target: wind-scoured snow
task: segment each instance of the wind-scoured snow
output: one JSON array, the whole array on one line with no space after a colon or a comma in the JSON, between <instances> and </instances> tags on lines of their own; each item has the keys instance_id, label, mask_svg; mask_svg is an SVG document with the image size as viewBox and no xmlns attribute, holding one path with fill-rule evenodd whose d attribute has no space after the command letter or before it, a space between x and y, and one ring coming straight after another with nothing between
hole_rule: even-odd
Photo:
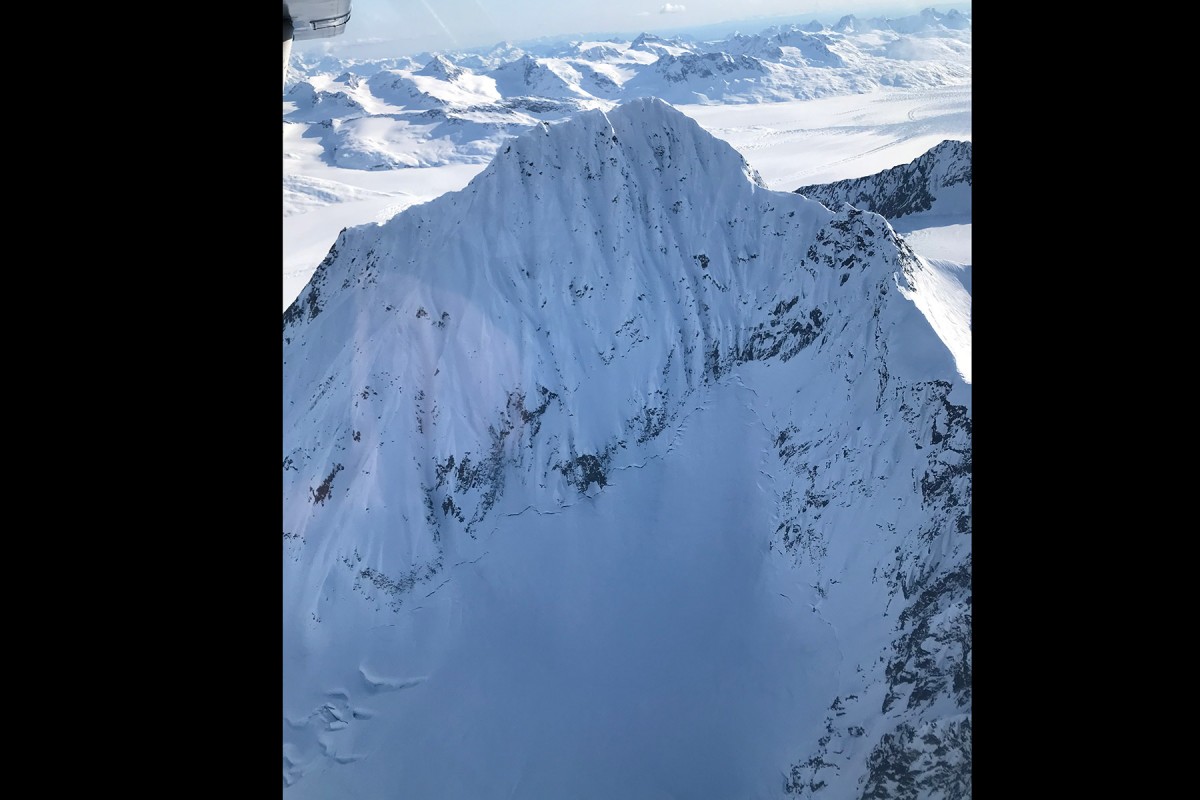
<instances>
[{"instance_id":1,"label":"wind-scoured snow","mask_svg":"<svg viewBox=\"0 0 1200 800\"><path fill-rule=\"evenodd\" d=\"M287 797L786 797L970 796L971 408L969 382L962 378L946 266L919 257L878 214L769 189L737 151L661 100L641 99L538 126L512 140L462 189L342 234L284 317L284 784Z\"/></svg>"}]
</instances>

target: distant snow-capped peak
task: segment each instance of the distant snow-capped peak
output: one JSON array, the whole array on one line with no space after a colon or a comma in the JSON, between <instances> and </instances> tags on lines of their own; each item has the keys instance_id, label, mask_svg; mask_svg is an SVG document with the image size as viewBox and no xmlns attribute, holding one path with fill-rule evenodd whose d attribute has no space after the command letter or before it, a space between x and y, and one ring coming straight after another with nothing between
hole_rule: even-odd
<instances>
[{"instance_id":1,"label":"distant snow-capped peak","mask_svg":"<svg viewBox=\"0 0 1200 800\"><path fill-rule=\"evenodd\" d=\"M440 54L435 56L421 69L414 74L434 77L448 81L452 81L464 74L465 70L459 67L443 55Z\"/></svg>"}]
</instances>

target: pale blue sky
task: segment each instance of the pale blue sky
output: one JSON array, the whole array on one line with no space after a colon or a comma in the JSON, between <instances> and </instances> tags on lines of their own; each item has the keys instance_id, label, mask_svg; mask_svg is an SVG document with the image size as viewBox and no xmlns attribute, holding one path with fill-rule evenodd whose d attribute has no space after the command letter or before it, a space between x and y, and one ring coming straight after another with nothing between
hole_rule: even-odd
<instances>
[{"instance_id":1,"label":"pale blue sky","mask_svg":"<svg viewBox=\"0 0 1200 800\"><path fill-rule=\"evenodd\" d=\"M607 0L583 2L568 0L352 0L351 19L343 35L329 39L295 43L305 51L327 49L341 56L375 58L429 51L476 48L504 41L521 41L545 36L574 38L574 34L656 32L726 22L744 22L762 19L763 25L737 24L729 28L752 34L786 16L832 22L847 13L862 16L903 16L930 7L944 13L953 8L970 10L970 2L935 3L928 0L703 0Z\"/></svg>"}]
</instances>

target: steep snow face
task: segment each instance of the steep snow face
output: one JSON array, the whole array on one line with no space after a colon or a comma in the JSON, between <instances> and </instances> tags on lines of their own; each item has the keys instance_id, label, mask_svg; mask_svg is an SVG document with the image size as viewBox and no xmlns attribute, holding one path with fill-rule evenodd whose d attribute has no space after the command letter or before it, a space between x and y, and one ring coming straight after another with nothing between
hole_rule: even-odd
<instances>
[{"instance_id":1,"label":"steep snow face","mask_svg":"<svg viewBox=\"0 0 1200 800\"><path fill-rule=\"evenodd\" d=\"M740 154L661 101L646 99L534 129L509 143L465 189L408 209L385 223L346 230L284 318L284 781L288 797L490 796L535 797L782 796L966 796L970 783L971 402L948 348L909 296L926 266L878 215L845 206L835 212L798 194L767 191Z\"/></svg>"}]
</instances>

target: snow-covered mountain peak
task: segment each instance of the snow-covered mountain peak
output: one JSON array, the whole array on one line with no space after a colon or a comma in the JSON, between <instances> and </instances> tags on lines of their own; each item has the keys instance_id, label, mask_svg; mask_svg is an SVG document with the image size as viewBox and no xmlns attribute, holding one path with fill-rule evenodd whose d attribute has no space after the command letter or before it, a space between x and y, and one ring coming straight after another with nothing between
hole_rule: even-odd
<instances>
[{"instance_id":1,"label":"snow-covered mountain peak","mask_svg":"<svg viewBox=\"0 0 1200 800\"><path fill-rule=\"evenodd\" d=\"M555 125L544 125L513 140L467 188L476 192L502 175L536 190L558 182L598 181L606 187L619 183L624 189L642 191L664 189L669 192L684 191L683 182L726 187L743 181L765 189L762 179L739 152L701 128L694 120L660 99L651 97L632 100L607 112L599 110L586 111Z\"/></svg>"},{"instance_id":2,"label":"snow-covered mountain peak","mask_svg":"<svg viewBox=\"0 0 1200 800\"><path fill-rule=\"evenodd\" d=\"M659 36L646 32L640 34L630 43L630 47L636 49L642 49L651 44L669 44L669 41Z\"/></svg>"},{"instance_id":3,"label":"snow-covered mountain peak","mask_svg":"<svg viewBox=\"0 0 1200 800\"><path fill-rule=\"evenodd\" d=\"M694 45L675 39L669 39L647 33L642 33L629 44L629 51L640 51L658 56L667 55L677 55L695 51Z\"/></svg>"},{"instance_id":4,"label":"snow-covered mountain peak","mask_svg":"<svg viewBox=\"0 0 1200 800\"><path fill-rule=\"evenodd\" d=\"M944 16L940 19L940 24L948 29L957 30L971 29L971 18L956 9L952 9Z\"/></svg>"},{"instance_id":5,"label":"snow-covered mountain peak","mask_svg":"<svg viewBox=\"0 0 1200 800\"><path fill-rule=\"evenodd\" d=\"M912 381L954 371L950 354L901 294L911 289L909 275L921 265L882 217L846 206L837 212L798 194L769 191L739 152L660 99L642 97L607 112L587 111L556 125L543 125L512 140L464 189L408 209L382 225L346 230L284 318L284 337L298 356L293 340L313 342L312 324L323 330L390 330L422 340L431 319L458 348L476 342L480 348L436 367L439 389L429 402L467 392L475 397L470 411L441 422L429 456L445 458L469 441L486 441L489 415L506 407L514 393L531 399L544 389L575 413L543 422L558 436L548 457L567 484L583 491L590 483L571 464L606 464L631 427L672 410L648 411L646 391L679 399L745 361L789 357L815 342L829 317L868 302L865 318L904 316L909 346L888 358L887 374ZM302 396L326 374L296 365L289 380ZM432 365L409 361L393 374L424 383ZM494 503L478 498L461 521L470 531ZM623 372L637 376L629 386L608 386L609 367L619 358ZM613 412L612 402L635 413Z\"/></svg>"},{"instance_id":6,"label":"snow-covered mountain peak","mask_svg":"<svg viewBox=\"0 0 1200 800\"><path fill-rule=\"evenodd\" d=\"M853 14L844 15L844 16L831 26L832 30L837 32L848 33L858 32L865 29L859 19Z\"/></svg>"},{"instance_id":7,"label":"snow-covered mountain peak","mask_svg":"<svg viewBox=\"0 0 1200 800\"><path fill-rule=\"evenodd\" d=\"M596 101L595 97L580 85L586 80L577 67L562 59L538 58L525 53L520 58L502 65L490 73L497 88L503 96L513 98L537 97L552 100Z\"/></svg>"},{"instance_id":8,"label":"snow-covered mountain peak","mask_svg":"<svg viewBox=\"0 0 1200 800\"><path fill-rule=\"evenodd\" d=\"M373 224L345 230L284 318L284 781L291 798L350 796L482 797L505 785L514 797L648 797L648 787L682 797L894 796L893 785L954 789L970 772L971 387L957 378L953 358L919 306L923 263L878 214L767 189L733 148L660 99L644 98L535 128L508 142L466 187Z\"/></svg>"},{"instance_id":9,"label":"snow-covered mountain peak","mask_svg":"<svg viewBox=\"0 0 1200 800\"><path fill-rule=\"evenodd\" d=\"M465 70L459 67L444 56L439 54L434 56L425 66L413 74L432 77L443 80L452 81L464 74Z\"/></svg>"}]
</instances>

